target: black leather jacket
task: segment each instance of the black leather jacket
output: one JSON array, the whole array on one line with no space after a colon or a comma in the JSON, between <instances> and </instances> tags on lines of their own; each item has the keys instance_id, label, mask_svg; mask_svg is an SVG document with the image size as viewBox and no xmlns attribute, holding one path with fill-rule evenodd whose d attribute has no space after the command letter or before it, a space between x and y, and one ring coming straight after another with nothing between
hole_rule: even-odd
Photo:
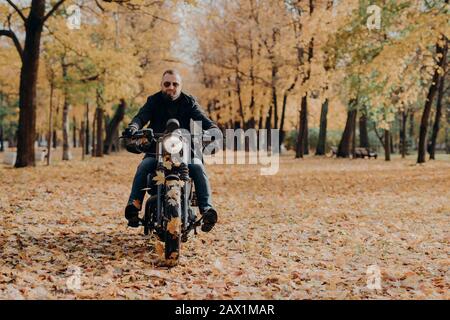
<instances>
[{"instance_id":1,"label":"black leather jacket","mask_svg":"<svg viewBox=\"0 0 450 320\"><path fill-rule=\"evenodd\" d=\"M171 101L164 99L162 91L160 91L155 94L148 97L147 101L130 123L129 126L133 126L138 130L144 127L150 121L149 128L152 128L155 133L160 133L164 132L168 120L175 117L180 123L180 127L185 129L190 130L190 120L198 121L202 121L202 129L205 130L212 128L217 128L216 124L208 118L194 97L182 92L177 100Z\"/></svg>"},{"instance_id":2,"label":"black leather jacket","mask_svg":"<svg viewBox=\"0 0 450 320\"><path fill-rule=\"evenodd\" d=\"M172 118L178 119L181 128L190 131L190 120L201 121L202 125L202 130L207 130L213 128L218 128L216 124L210 119L206 115L194 97L182 92L179 97L179 98L174 101L170 101L164 98L163 93L160 91L155 94L148 97L147 101L141 108L136 116L132 120L128 126L130 127L134 127L139 130L143 128L149 122L148 128L152 128L154 133L163 133L165 130L167 121ZM155 145L154 144L149 152L155 153ZM146 154L146 157L154 155ZM199 154L196 156L202 158Z\"/></svg>"}]
</instances>

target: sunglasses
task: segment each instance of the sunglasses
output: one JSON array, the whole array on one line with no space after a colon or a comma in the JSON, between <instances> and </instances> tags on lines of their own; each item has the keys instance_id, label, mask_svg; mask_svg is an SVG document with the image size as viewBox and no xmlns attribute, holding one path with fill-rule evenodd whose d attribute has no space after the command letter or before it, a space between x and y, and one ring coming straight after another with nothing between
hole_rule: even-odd
<instances>
[{"instance_id":1,"label":"sunglasses","mask_svg":"<svg viewBox=\"0 0 450 320\"><path fill-rule=\"evenodd\" d=\"M163 83L164 87L170 87L171 83L173 86L174 88L175 86L175 88L179 86L179 83L177 82L170 82L168 81Z\"/></svg>"}]
</instances>

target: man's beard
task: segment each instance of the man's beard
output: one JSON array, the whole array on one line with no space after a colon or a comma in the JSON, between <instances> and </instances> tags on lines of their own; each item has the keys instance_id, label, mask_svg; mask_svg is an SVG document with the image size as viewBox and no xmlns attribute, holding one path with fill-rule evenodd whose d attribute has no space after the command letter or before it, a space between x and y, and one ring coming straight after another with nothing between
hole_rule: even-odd
<instances>
[{"instance_id":1,"label":"man's beard","mask_svg":"<svg viewBox=\"0 0 450 320\"><path fill-rule=\"evenodd\" d=\"M161 92L163 93L163 96L164 100L169 101L174 101L181 95L179 94L175 96L173 96L165 92Z\"/></svg>"}]
</instances>

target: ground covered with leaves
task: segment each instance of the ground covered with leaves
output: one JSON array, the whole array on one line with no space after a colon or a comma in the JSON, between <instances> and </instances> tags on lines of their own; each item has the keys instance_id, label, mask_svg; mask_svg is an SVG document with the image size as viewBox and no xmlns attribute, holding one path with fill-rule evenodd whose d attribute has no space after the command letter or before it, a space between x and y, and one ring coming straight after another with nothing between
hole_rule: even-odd
<instances>
[{"instance_id":1,"label":"ground covered with leaves","mask_svg":"<svg viewBox=\"0 0 450 320\"><path fill-rule=\"evenodd\" d=\"M410 299L427 298L449 299L450 161L438 160L418 166L411 160L353 160L309 157L303 160L294 160L291 154L282 157L279 174L261 177L258 165L211 165L207 168L213 190L213 200L219 213L219 222L210 234L200 233L183 245L180 265L170 269L156 266L156 240L151 236L145 237L140 229L127 229L122 210L128 197L133 175L141 157L124 153L103 158L57 162L49 167L40 165L35 168L15 169L0 166L0 298L25 299L326 299ZM368 289L367 284L369 266L376 266L381 272L381 289ZM70 284L77 279L81 280L76 286Z\"/></svg>"}]
</instances>

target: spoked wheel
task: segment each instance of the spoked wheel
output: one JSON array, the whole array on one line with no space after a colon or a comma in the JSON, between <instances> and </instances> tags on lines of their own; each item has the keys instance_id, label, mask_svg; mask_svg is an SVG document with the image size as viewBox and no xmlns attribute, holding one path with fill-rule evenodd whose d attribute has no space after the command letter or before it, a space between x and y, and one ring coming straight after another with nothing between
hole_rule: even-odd
<instances>
[{"instance_id":1,"label":"spoked wheel","mask_svg":"<svg viewBox=\"0 0 450 320\"><path fill-rule=\"evenodd\" d=\"M181 233L182 229L181 214L181 188L178 180L170 180L166 182L166 192L165 205L167 222L165 232L165 261L168 266L174 266L178 264L180 252Z\"/></svg>"},{"instance_id":2,"label":"spoked wheel","mask_svg":"<svg viewBox=\"0 0 450 320\"><path fill-rule=\"evenodd\" d=\"M165 236L165 232L161 232L161 228L155 229L155 225L157 218L157 200L155 196L153 196L147 200L145 207L145 212L143 221L144 227L144 235L148 235L152 230L153 229L156 235L159 240L164 242Z\"/></svg>"}]
</instances>

